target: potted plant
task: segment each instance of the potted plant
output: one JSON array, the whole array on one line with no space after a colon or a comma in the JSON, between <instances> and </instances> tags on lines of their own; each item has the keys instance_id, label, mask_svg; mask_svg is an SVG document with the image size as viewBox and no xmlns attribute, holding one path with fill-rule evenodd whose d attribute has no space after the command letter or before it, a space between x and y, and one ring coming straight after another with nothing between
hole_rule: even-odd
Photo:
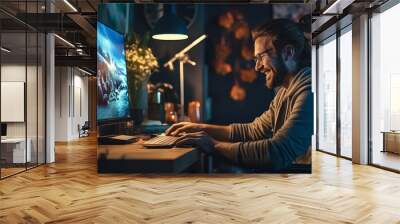
<instances>
[{"instance_id":1,"label":"potted plant","mask_svg":"<svg viewBox=\"0 0 400 224\"><path fill-rule=\"evenodd\" d=\"M148 45L150 36L147 32L141 40L136 33L126 38L128 39L126 46L126 58L128 78L128 93L131 106L131 115L136 125L140 124L144 119L148 105L148 94L147 85L150 77L152 73L158 70L159 66L157 59L153 54L152 49Z\"/></svg>"}]
</instances>

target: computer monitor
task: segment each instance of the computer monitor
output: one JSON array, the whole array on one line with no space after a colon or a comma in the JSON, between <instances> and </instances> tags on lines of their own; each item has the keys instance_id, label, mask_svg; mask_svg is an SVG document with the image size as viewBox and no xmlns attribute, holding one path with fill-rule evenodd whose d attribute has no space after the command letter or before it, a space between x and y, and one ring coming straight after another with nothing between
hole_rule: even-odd
<instances>
[{"instance_id":1,"label":"computer monitor","mask_svg":"<svg viewBox=\"0 0 400 224\"><path fill-rule=\"evenodd\" d=\"M128 119L130 116L130 106L128 94L128 88L127 73L125 53L125 42L124 35L97 21L97 85L98 91L97 114L97 120L100 121L119 120Z\"/></svg>"},{"instance_id":2,"label":"computer monitor","mask_svg":"<svg viewBox=\"0 0 400 224\"><path fill-rule=\"evenodd\" d=\"M5 123L1 123L1 135L2 137L6 137L7 135L7 124Z\"/></svg>"}]
</instances>

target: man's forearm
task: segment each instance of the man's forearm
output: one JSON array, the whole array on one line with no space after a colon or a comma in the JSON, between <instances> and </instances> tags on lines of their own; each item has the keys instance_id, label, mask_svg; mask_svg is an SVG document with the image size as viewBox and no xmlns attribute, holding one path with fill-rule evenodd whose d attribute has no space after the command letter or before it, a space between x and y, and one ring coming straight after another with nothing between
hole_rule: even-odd
<instances>
[{"instance_id":1,"label":"man's forearm","mask_svg":"<svg viewBox=\"0 0 400 224\"><path fill-rule=\"evenodd\" d=\"M230 141L230 126L228 125L225 126L219 125L203 124L201 129L207 133L209 135L215 139L219 141L223 141L226 142Z\"/></svg>"}]
</instances>

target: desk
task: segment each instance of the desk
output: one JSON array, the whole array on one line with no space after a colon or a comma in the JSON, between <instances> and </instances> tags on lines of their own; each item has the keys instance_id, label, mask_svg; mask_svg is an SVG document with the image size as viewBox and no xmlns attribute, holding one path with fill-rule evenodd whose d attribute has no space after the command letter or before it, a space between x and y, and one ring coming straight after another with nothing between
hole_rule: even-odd
<instances>
[{"instance_id":1,"label":"desk","mask_svg":"<svg viewBox=\"0 0 400 224\"><path fill-rule=\"evenodd\" d=\"M30 138L24 139L26 138L7 138L1 140L1 147L2 153L1 151L2 159L3 159L8 163L13 163L15 164L29 162L31 161L31 145L32 143ZM25 145L27 145L26 150L25 149ZM26 143L25 140L29 144L24 144Z\"/></svg>"},{"instance_id":2,"label":"desk","mask_svg":"<svg viewBox=\"0 0 400 224\"><path fill-rule=\"evenodd\" d=\"M199 163L202 169L204 169L204 156L196 148L180 148L158 149L148 149L137 143L122 145L99 145L97 154L98 170L99 173L181 173L194 164Z\"/></svg>"},{"instance_id":3,"label":"desk","mask_svg":"<svg viewBox=\"0 0 400 224\"><path fill-rule=\"evenodd\" d=\"M389 131L385 132L380 132L383 133L383 152L390 152L400 154L400 132L398 131Z\"/></svg>"}]
</instances>

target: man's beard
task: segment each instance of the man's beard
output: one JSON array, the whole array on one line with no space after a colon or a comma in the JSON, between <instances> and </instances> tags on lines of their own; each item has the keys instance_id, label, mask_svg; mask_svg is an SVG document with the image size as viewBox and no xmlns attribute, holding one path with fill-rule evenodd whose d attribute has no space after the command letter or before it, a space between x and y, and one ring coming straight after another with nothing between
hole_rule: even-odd
<instances>
[{"instance_id":1,"label":"man's beard","mask_svg":"<svg viewBox=\"0 0 400 224\"><path fill-rule=\"evenodd\" d=\"M272 88L275 88L283 85L285 78L288 72L288 70L285 65L282 58L281 57L277 57L274 61L274 74L275 72L272 82Z\"/></svg>"}]
</instances>

